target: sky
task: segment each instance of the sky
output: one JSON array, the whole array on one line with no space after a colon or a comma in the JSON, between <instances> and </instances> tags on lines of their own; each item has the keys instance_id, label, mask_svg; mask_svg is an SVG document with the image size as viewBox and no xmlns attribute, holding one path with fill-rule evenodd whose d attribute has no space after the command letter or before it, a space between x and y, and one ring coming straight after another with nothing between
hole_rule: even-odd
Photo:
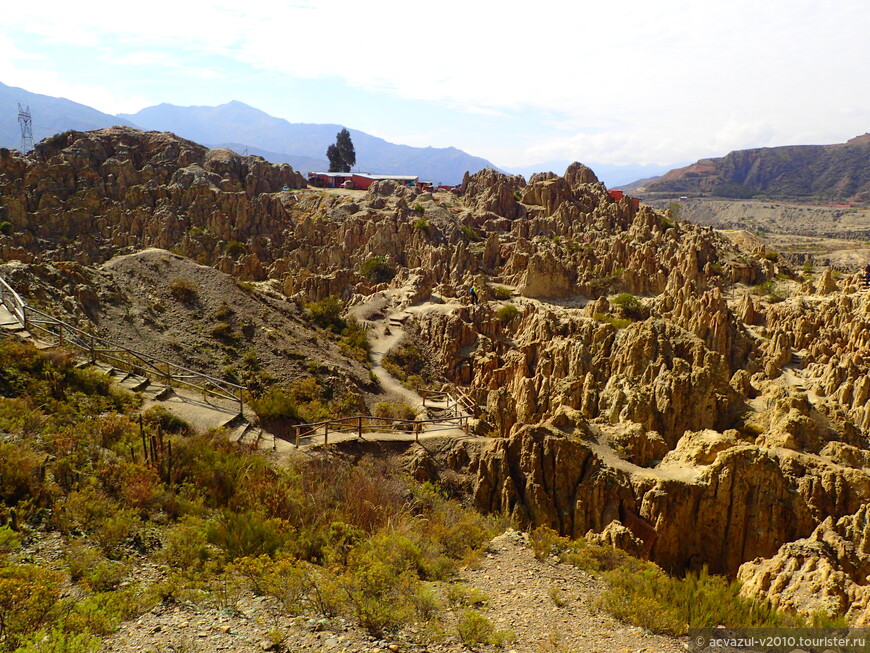
<instances>
[{"instance_id":1,"label":"sky","mask_svg":"<svg viewBox=\"0 0 870 653\"><path fill-rule=\"evenodd\" d=\"M0 28L0 82L36 93L68 98L110 114L131 113L155 104L218 105L235 99L292 122L339 123L400 144L458 148L504 167L567 160L616 165L668 165L753 147L841 142L870 130L870 14L866 0L728 0L601 0L589 1L445 0L426 3L412 0L325 1L153 0L147 2L45 0L36 4L6 3Z\"/></svg>"}]
</instances>

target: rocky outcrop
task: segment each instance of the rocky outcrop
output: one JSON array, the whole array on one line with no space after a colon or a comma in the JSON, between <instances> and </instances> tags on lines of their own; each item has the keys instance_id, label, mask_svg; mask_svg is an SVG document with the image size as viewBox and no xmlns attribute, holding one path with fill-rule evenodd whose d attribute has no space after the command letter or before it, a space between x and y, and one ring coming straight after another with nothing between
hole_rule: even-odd
<instances>
[{"instance_id":1,"label":"rocky outcrop","mask_svg":"<svg viewBox=\"0 0 870 653\"><path fill-rule=\"evenodd\" d=\"M505 175L490 168L486 168L472 175L465 174L460 190L468 206L473 207L477 212L492 213L510 220L518 218L524 214L524 209L518 201L517 196L525 185L524 179L518 175Z\"/></svg>"},{"instance_id":2,"label":"rocky outcrop","mask_svg":"<svg viewBox=\"0 0 870 653\"><path fill-rule=\"evenodd\" d=\"M710 436L704 436L697 447L688 442L681 447L681 456L690 456L709 464L695 477L680 475L664 464L661 472L640 473L630 466L608 464L591 442L590 426L580 424L571 436L546 426L523 427L506 439L494 442L477 463L476 501L483 509L507 511L524 524L546 525L572 537L602 532L595 538L625 540L630 548L641 550L666 569L681 571L706 566L718 573L735 574L742 563L755 557L772 555L782 544L811 533L814 525L811 510L803 496L795 490L795 480L787 475L763 451L751 446L723 446L726 442L712 443ZM624 528L631 532L631 537L618 534ZM698 454L687 454L692 448L702 451Z\"/></svg>"},{"instance_id":3,"label":"rocky outcrop","mask_svg":"<svg viewBox=\"0 0 870 653\"><path fill-rule=\"evenodd\" d=\"M836 520L828 517L806 538L785 544L771 557L754 559L741 566L738 577L742 584L742 592L748 596L768 599L775 606L807 615L817 612L833 615L845 615L849 622L857 626L867 626L870 622L870 521L870 508L866 504L853 514Z\"/></svg>"},{"instance_id":4,"label":"rocky outcrop","mask_svg":"<svg viewBox=\"0 0 870 653\"><path fill-rule=\"evenodd\" d=\"M289 217L279 196L281 190L305 187L305 180L288 165L273 165L258 157L244 157L227 150L211 150L167 133L143 132L122 126L85 133L67 132L41 142L23 164L13 157L0 157L0 195L3 199L3 219L12 225L0 241L4 256L31 261L37 256L56 260L73 259L86 263L104 261L122 249L152 246L181 251L215 264L233 241L240 242L258 255L260 265L250 262L225 266L242 277L250 269L255 278L264 276L262 264L275 254L270 240L285 227Z\"/></svg>"}]
</instances>

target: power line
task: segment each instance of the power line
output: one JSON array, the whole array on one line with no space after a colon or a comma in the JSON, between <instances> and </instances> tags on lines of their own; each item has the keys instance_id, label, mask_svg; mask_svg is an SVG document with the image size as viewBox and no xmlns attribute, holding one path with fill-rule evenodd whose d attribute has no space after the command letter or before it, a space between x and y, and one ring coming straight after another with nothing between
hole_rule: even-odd
<instances>
[{"instance_id":1,"label":"power line","mask_svg":"<svg viewBox=\"0 0 870 653\"><path fill-rule=\"evenodd\" d=\"M21 130L21 152L26 153L33 149L32 119L29 105L25 108L18 102L18 120Z\"/></svg>"}]
</instances>

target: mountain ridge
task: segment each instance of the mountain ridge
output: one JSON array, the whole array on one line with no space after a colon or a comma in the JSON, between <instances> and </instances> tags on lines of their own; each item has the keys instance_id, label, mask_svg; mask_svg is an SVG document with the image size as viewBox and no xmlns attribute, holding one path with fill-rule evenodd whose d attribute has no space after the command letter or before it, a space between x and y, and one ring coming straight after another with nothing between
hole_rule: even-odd
<instances>
[{"instance_id":1,"label":"mountain ridge","mask_svg":"<svg viewBox=\"0 0 870 653\"><path fill-rule=\"evenodd\" d=\"M34 119L32 127L34 143L58 133L69 130L86 131L119 125L136 126L126 119L101 112L89 106L66 99L31 92L21 88L6 85L0 82L0 147L15 149L20 148L21 136L18 120L18 103L29 108Z\"/></svg>"},{"instance_id":2,"label":"mountain ridge","mask_svg":"<svg viewBox=\"0 0 870 653\"><path fill-rule=\"evenodd\" d=\"M236 100L215 107L204 105L185 107L164 103L145 108L134 114L121 113L115 116L67 99L39 94L0 83L0 147L20 149L21 135L18 120L18 104L30 107L33 117L33 144L64 131L88 131L120 125L155 131L167 131L211 147L228 147L242 153L246 150L275 163L289 163L302 173L327 168L325 152L343 126L338 124L293 123ZM457 148L414 147L393 143L356 129L349 129L356 147L360 169L387 174L416 174L423 179L450 184L458 184L466 171L473 173L487 167L498 168L488 160L473 156Z\"/></svg>"},{"instance_id":3,"label":"mountain ridge","mask_svg":"<svg viewBox=\"0 0 870 653\"><path fill-rule=\"evenodd\" d=\"M743 199L758 197L780 200L808 200L826 202L862 203L870 201L870 132L838 144L816 145L796 145L738 150L729 153L722 157L700 159L691 165L672 170L658 178L641 185L629 184L644 199L662 199L668 196L681 195Z\"/></svg>"}]
</instances>

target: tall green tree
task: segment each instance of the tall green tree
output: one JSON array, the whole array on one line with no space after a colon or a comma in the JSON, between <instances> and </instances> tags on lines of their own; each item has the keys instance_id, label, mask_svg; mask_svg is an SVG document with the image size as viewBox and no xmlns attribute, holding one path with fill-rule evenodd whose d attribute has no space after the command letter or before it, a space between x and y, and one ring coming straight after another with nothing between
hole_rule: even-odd
<instances>
[{"instance_id":1,"label":"tall green tree","mask_svg":"<svg viewBox=\"0 0 870 653\"><path fill-rule=\"evenodd\" d=\"M326 153L329 163L329 172L350 172L352 167L356 164L355 150L348 130L344 128L337 134L336 143L329 146Z\"/></svg>"},{"instance_id":2,"label":"tall green tree","mask_svg":"<svg viewBox=\"0 0 870 653\"><path fill-rule=\"evenodd\" d=\"M350 171L344 169L345 165L340 153L336 144L331 144L326 151L326 155L329 161L329 167L328 172L341 172Z\"/></svg>"}]
</instances>

